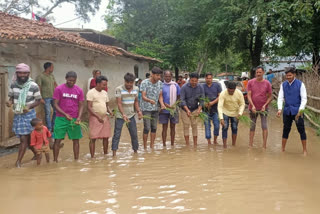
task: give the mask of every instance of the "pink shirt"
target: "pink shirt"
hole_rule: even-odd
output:
[[[58,86],[55,90],[53,95],[53,99],[58,100],[59,100],[59,106],[65,113],[69,114],[72,118],[76,118],[78,117],[79,107],[79,102],[84,100],[84,96],[83,91],[79,86],[75,85],[71,88],[70,88],[65,84],[63,84]],[[64,117],[64,115],[63,115],[57,111],[56,116],[60,117]]]
[[[257,111],[259,111],[261,110],[263,105],[267,102],[267,93],[272,93],[272,88],[270,83],[268,80],[264,80],[260,82],[256,80],[256,78],[249,80],[247,88],[248,93],[250,91],[251,91],[251,95],[252,101]],[[249,108],[251,111],[252,107],[249,103]],[[267,108],[269,106],[266,106],[266,110]]]

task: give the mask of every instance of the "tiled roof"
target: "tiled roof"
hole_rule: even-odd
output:
[[[50,24],[26,19],[0,12],[0,39],[19,40],[42,40],[49,41],[66,43],[87,49],[95,50],[111,56],[122,56],[138,60],[142,60],[156,62],[160,62],[157,59],[140,55],[134,54],[123,49],[118,47],[113,46],[101,45],[96,43],[90,42],[84,39],[77,33],[70,33],[61,31]]]

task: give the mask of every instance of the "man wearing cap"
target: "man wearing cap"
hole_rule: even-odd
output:
[[[20,138],[20,143],[17,161],[16,162],[16,167],[21,167],[21,162],[24,155],[27,147],[30,143],[30,134],[33,129],[30,123],[33,118],[36,118],[36,113],[34,108],[40,104],[41,96],[39,88],[37,84],[29,77],[30,73],[30,67],[23,63],[16,65],[16,70],[15,75],[9,89],[9,99],[6,104],[9,107],[13,106],[14,115],[13,124],[13,131],[16,136]]]

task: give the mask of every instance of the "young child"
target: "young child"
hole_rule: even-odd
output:
[[[37,165],[40,165],[41,160],[42,156],[42,153],[46,153],[45,154],[47,162],[48,164],[50,160],[49,152],[50,152],[49,144],[49,140],[51,143],[51,134],[47,127],[43,125],[43,124],[42,120],[38,118],[35,118],[31,120],[31,124],[34,129],[31,133],[30,146],[33,146],[37,156]]]

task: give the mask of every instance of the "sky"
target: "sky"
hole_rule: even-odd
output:
[[[72,20],[76,18],[75,12],[74,5],[69,3],[63,3],[61,7],[58,7],[54,9],[52,14],[50,16],[54,17],[55,19],[52,23],[55,27],[60,28],[80,28],[93,29],[99,31],[105,30],[106,28],[106,24],[104,20],[104,16],[106,12],[106,9],[108,4],[108,0],[102,0],[101,3],[99,11],[98,10],[94,16],[90,15],[90,22],[85,23],[85,22],[80,19],[75,20],[64,24],[60,24],[71,20]],[[46,1],[45,6],[49,6],[50,5],[48,0],[41,1],[41,3]]]

